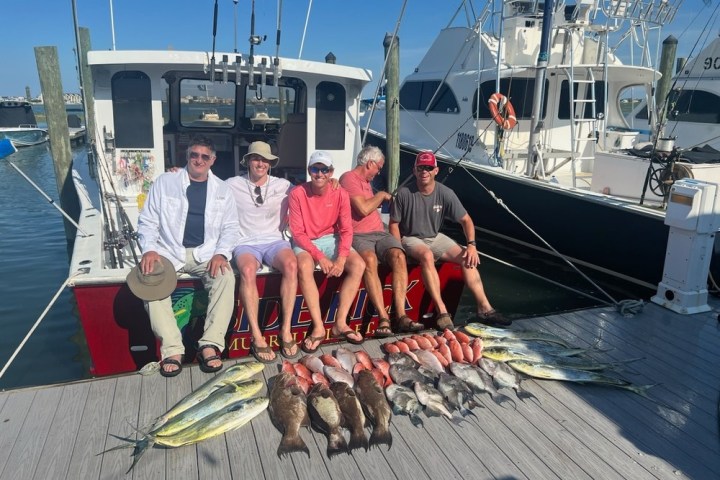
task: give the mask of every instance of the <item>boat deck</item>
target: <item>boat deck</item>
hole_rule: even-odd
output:
[[[59,385],[0,392],[0,479],[185,478],[304,478],[316,480],[327,478],[392,478],[543,479],[548,478],[703,479],[720,478],[720,439],[718,435],[718,396],[720,388],[720,333],[716,312],[689,316],[680,316],[651,303],[639,314],[627,319],[608,307],[516,321],[516,327],[550,330],[577,346],[597,346],[606,351],[596,354],[597,360],[612,361],[643,357],[623,369],[622,376],[638,385],[659,383],[648,392],[655,402],[625,390],[548,381],[524,380],[523,387],[538,398],[520,401],[509,391],[517,406],[500,406],[487,399],[459,428],[438,417],[424,418],[424,427],[415,428],[406,416],[392,417],[393,448],[384,447],[326,458],[326,437],[314,431],[301,432],[311,452],[278,459],[276,452],[281,436],[265,412],[235,432],[191,446],[174,449],[151,448],[127,476],[131,461],[128,449],[97,455],[121,442],[109,434],[133,436],[133,426],[148,424],[209,377],[193,365],[177,377],[126,375]],[[367,340],[362,346],[372,357],[381,355],[380,340]],[[268,365],[264,372],[266,379],[277,372],[277,365]],[[323,348],[327,354],[335,347],[328,345]]]

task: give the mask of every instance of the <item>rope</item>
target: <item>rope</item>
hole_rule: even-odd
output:
[[[76,276],[84,272],[76,272],[65,280],[50,302],[32,327],[0,372],[0,379],[1,379],[20,351],[44,318],[70,281]]]

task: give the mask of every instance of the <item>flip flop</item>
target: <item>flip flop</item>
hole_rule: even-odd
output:
[[[198,347],[198,349],[196,357],[199,364],[199,369],[205,373],[213,373],[218,371],[222,369],[222,364],[215,367],[210,366],[208,363],[214,360],[220,360],[220,350],[214,345],[207,344]],[[216,354],[210,356],[206,358],[202,355],[203,350],[207,348],[212,348]]]
[[[271,347],[267,346],[263,347],[258,346],[251,342],[250,352],[258,362],[265,364],[273,363],[277,358],[273,351]],[[271,352],[274,356],[270,359],[264,359],[258,354],[270,354]]]
[[[315,353],[320,347],[326,336],[315,337],[311,336],[306,336],[302,342],[300,347],[302,351],[308,354]],[[306,345],[309,338],[311,344],[317,342],[319,342],[317,347],[313,349],[307,347]]]
[[[160,374],[164,377],[174,377],[180,374],[183,368],[181,363],[177,359],[167,358],[160,362]],[[171,371],[167,371],[163,368],[165,364],[169,365],[173,365],[179,367],[176,369]]]
[[[294,339],[289,342],[285,342],[281,337],[278,338],[280,346],[280,353],[284,358],[289,359],[293,359],[297,358],[300,354],[300,348],[298,348],[294,355],[289,355],[285,353],[286,350],[291,351],[294,347],[298,345]]]
[[[331,338],[342,341],[348,342],[354,345],[359,345],[363,343],[365,339],[361,336],[361,340],[355,340],[349,337],[350,334],[360,334],[349,328],[341,333],[335,334],[333,330],[331,330]]]
[[[389,337],[394,335],[391,329],[391,321],[387,318],[378,318],[378,325],[374,332],[374,336],[380,338],[384,338]]]

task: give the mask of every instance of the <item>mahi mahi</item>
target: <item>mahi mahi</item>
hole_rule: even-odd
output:
[[[559,344],[567,348],[573,348],[569,344],[559,337],[551,334],[532,330],[512,329],[507,329],[487,326],[479,323],[470,323],[465,325],[464,330],[471,335],[483,338],[508,338],[526,340],[536,340]]]

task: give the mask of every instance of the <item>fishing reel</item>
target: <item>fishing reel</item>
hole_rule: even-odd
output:
[[[668,154],[655,152],[651,158],[651,170],[649,180],[649,186],[651,191],[656,195],[664,198],[668,195],[673,184],[678,180],[685,178],[693,178],[692,172],[688,166],[680,162],[680,151],[676,148],[675,148]]]

